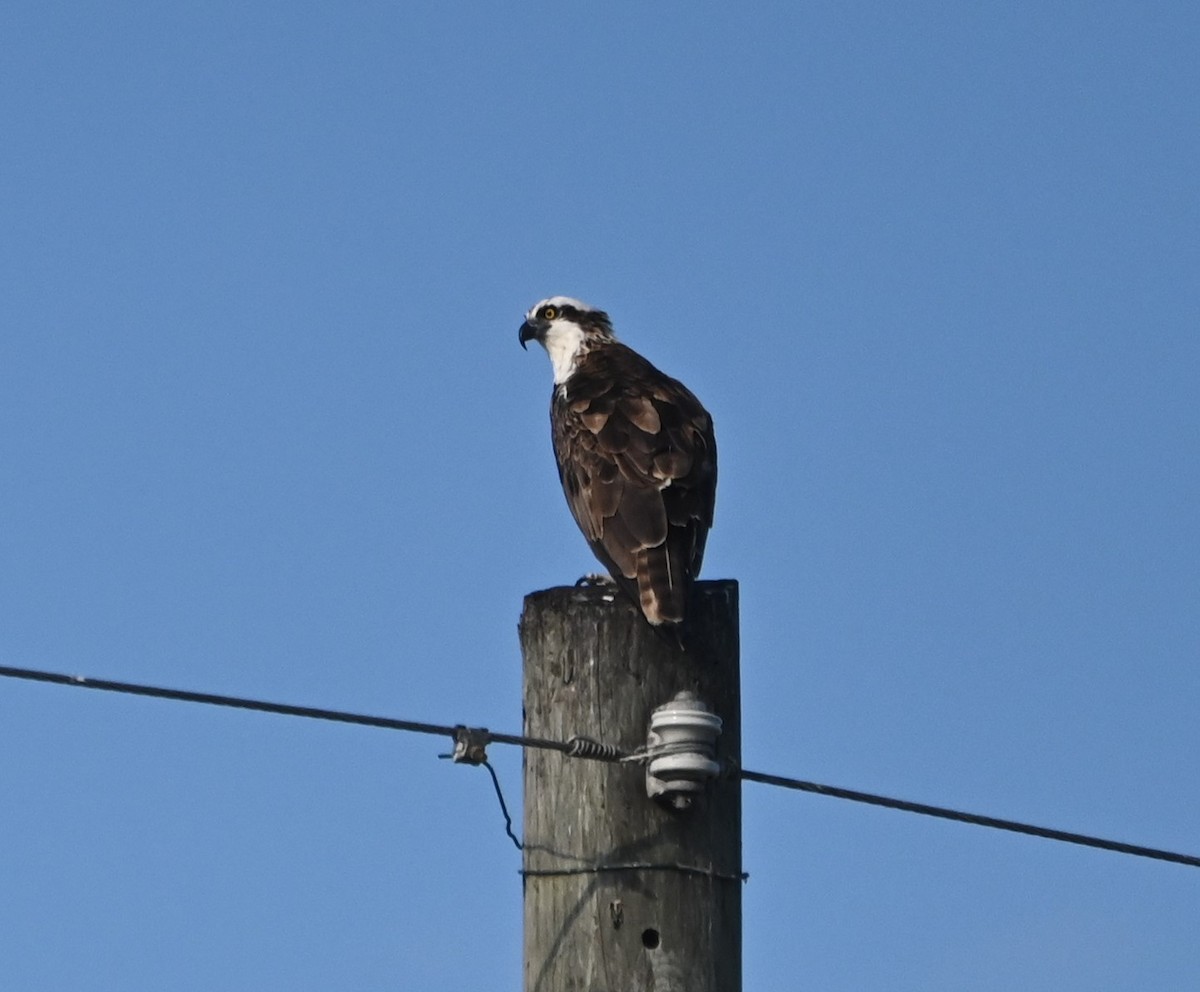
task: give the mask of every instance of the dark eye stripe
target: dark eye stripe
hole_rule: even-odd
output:
[[[585,312],[572,305],[565,304],[563,305],[545,305],[539,308],[536,315],[538,319],[551,321],[561,319],[579,320],[583,317]]]

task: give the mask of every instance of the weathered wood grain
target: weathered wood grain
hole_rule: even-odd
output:
[[[527,873],[598,869],[574,874],[527,874],[525,878],[525,992],[738,992],[741,987],[741,835],[740,786],[735,777],[714,781],[693,808],[680,812],[646,798],[643,767],[569,758],[555,751],[525,750],[524,866]],[[685,654],[658,639],[633,606],[611,588],[560,587],[528,595],[519,628],[524,658],[524,733],[531,736],[564,740],[578,734],[630,750],[644,745],[651,711],[683,690],[693,691],[725,721],[717,755],[724,762],[740,760],[740,716],[736,582],[699,582],[694,591],[692,647]]]

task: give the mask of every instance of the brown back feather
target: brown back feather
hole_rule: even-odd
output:
[[[553,439],[561,480],[570,509],[597,557],[652,624],[682,624],[690,587],[701,566],[708,530],[712,524],[717,473],[715,438],[711,418],[689,390],[619,342],[607,342],[584,354],[564,388],[555,389],[551,412]]]

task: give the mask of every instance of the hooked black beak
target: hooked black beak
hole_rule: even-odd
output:
[[[524,321],[520,327],[519,332],[519,341],[523,349],[527,348],[526,342],[530,340],[539,340],[539,332],[537,328],[528,321]]]

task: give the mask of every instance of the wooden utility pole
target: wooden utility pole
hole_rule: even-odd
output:
[[[716,778],[690,808],[678,809],[647,797],[644,766],[571,758],[555,751],[526,749],[524,761],[524,992],[738,992],[741,988],[741,787],[735,775]],[[637,610],[611,587],[559,587],[527,595],[520,625],[524,664],[525,735],[565,741],[578,734],[629,752],[645,745],[651,711],[690,690],[724,721],[716,756],[725,766],[740,760],[740,704],[736,581],[698,582],[691,609],[691,645],[685,654],[658,639]]]

